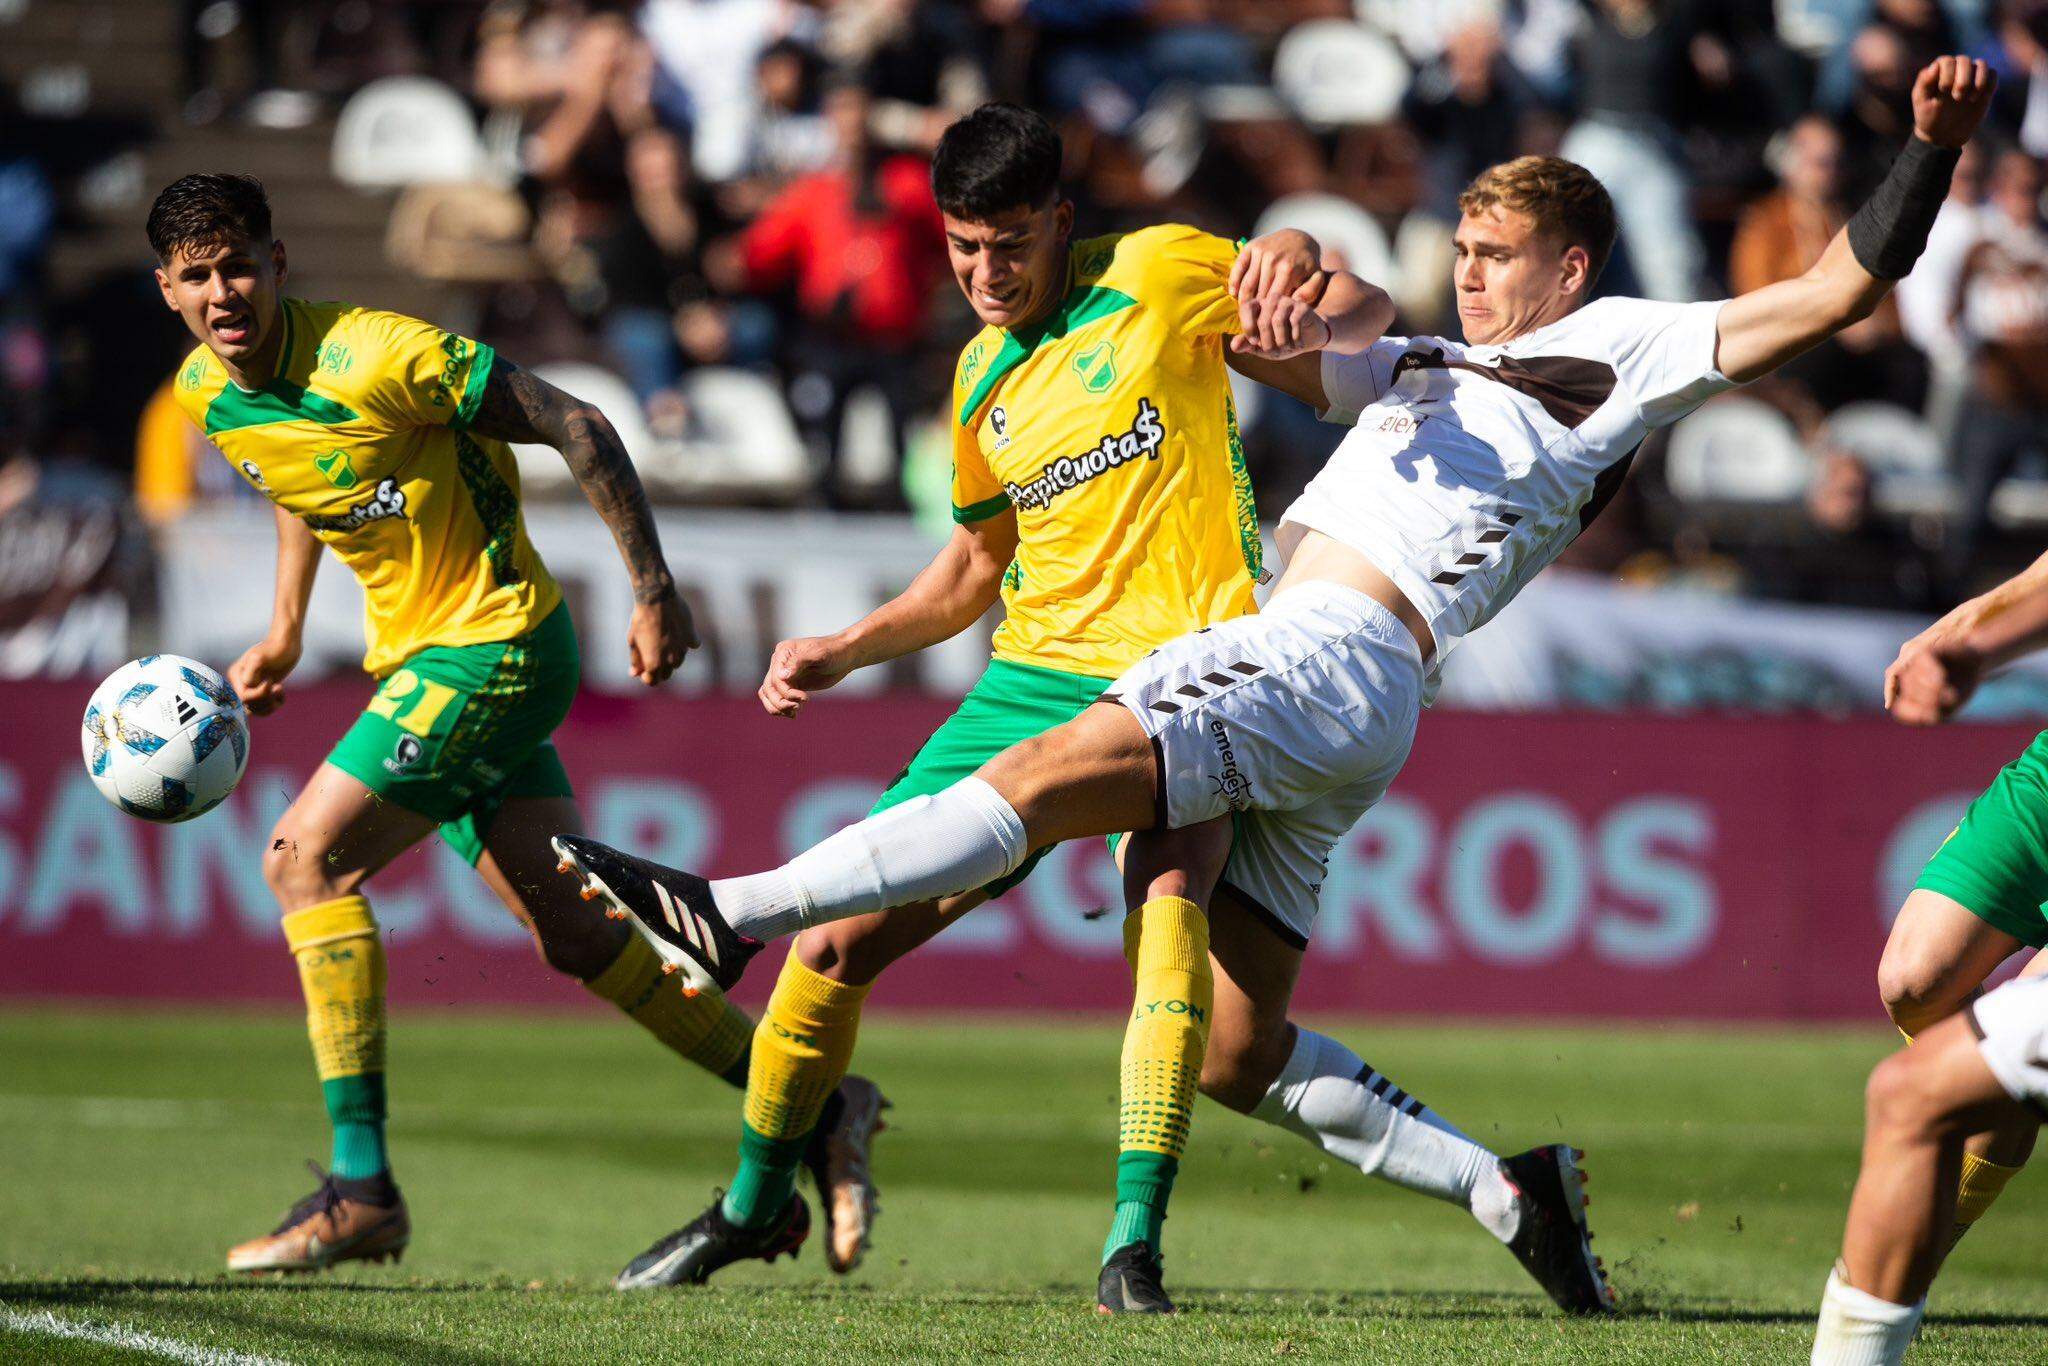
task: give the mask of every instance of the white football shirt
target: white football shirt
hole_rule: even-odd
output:
[[[1384,338],[1356,355],[1323,354],[1324,420],[1352,426],[1331,458],[1282,517],[1279,546],[1289,554],[1303,527],[1324,533],[1359,552],[1390,578],[1427,620],[1438,646],[1431,672],[1459,639],[1487,621],[1582,531],[1613,497],[1644,437],[1735,385],[1715,367],[1718,302],[1678,304],[1608,297],[1503,345],[1472,345],[1442,337]]]

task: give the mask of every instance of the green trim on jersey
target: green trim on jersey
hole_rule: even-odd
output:
[[[205,434],[210,437],[221,433],[291,421],[308,421],[327,427],[357,420],[360,415],[347,406],[317,394],[287,380],[274,379],[255,391],[247,391],[230,382],[206,409]]]
[[[915,797],[933,795],[972,773],[1011,745],[1035,737],[1074,718],[1109,686],[1110,680],[994,658],[954,713],[937,729],[876,802],[869,814],[882,811]],[[1022,882],[1050,848],[1035,850],[1017,870],[981,889],[992,899]]]
[[[495,350],[489,344],[477,342],[473,356],[469,362],[470,374],[464,392],[464,396],[449,423],[450,428],[459,432],[467,431],[473,422],[495,365]]]
[[[1970,804],[1961,822],[1926,864],[1914,886],[1951,898],[1990,925],[2035,948],[2048,947],[2048,732],[2041,734]]]
[[[491,821],[507,799],[573,796],[567,773],[549,737],[566,716],[580,681],[580,651],[567,605],[558,605],[535,629],[512,640],[456,647],[432,646],[418,652],[384,680],[371,702],[326,760],[393,803],[440,823],[443,840],[473,865],[481,855]]]
[[[1065,296],[1057,308],[1042,322],[1005,332],[999,351],[959,412],[959,424],[964,428],[998,382],[1048,341],[1063,338],[1078,328],[1137,305],[1135,298],[1119,290],[1094,284]]]
[[[519,497],[468,433],[457,428],[454,433],[458,472],[487,537],[483,553],[491,567],[494,580],[500,587],[519,582],[521,575],[514,558],[518,527]]]
[[[1247,572],[1255,583],[1263,578],[1263,546],[1254,491],[1232,397],[1226,388],[1225,404],[1226,442],[1241,552]]]
[[[1005,493],[963,508],[958,506],[952,507],[952,518],[958,524],[969,524],[985,520],[998,515],[1011,507],[1010,497]]]

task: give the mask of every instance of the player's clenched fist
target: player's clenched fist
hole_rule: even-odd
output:
[[[794,717],[808,699],[809,694],[830,688],[852,671],[853,662],[833,636],[784,640],[777,645],[758,694],[766,710],[775,715]]]
[[[1237,299],[1282,297],[1292,295],[1311,305],[1319,302],[1326,276],[1321,267],[1319,244],[1306,233],[1296,229],[1282,229],[1247,242],[1233,263],[1228,290]]]
[[[630,673],[634,678],[649,686],[659,685],[671,676],[692,648],[700,644],[689,607],[672,589],[656,601],[636,604],[629,625],[628,636]]]
[[[1282,360],[1324,347],[1333,339],[1330,325],[1311,305],[1295,297],[1245,298],[1239,302],[1240,333],[1230,340],[1230,349],[1234,352],[1269,360]]]
[[[1895,719],[1908,725],[1931,726],[1945,722],[1970,699],[1982,674],[1981,656],[1945,632],[1929,631],[1906,642],[1884,676],[1884,703]]]
[[[1970,138],[1983,118],[1997,85],[1997,75],[1986,62],[1961,56],[1943,56],[1923,68],[1916,79],[1911,98],[1916,135],[1928,142],[1942,147],[1959,148]]]
[[[228,679],[240,699],[253,715],[267,715],[283,705],[285,697],[284,681],[299,660],[302,646],[299,640],[268,637],[245,651],[228,669]]]

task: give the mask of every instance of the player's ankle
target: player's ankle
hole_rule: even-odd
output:
[[[1483,1172],[1473,1184],[1467,1207],[1476,1220],[1503,1244],[1510,1243],[1520,1230],[1527,1205],[1517,1187],[1507,1178],[1503,1164],[1496,1162],[1491,1168]]]
[[[346,1177],[333,1177],[335,1189],[346,1199],[387,1209],[398,1203],[401,1194],[388,1168],[368,1176]]]

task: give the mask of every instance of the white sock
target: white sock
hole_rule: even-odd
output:
[[[1924,1298],[1916,1304],[1902,1305],[1886,1301],[1847,1285],[1838,1263],[1827,1280],[1811,1360],[1812,1366],[1899,1366],[1916,1333],[1925,1307]]]
[[[1500,1159],[1362,1062],[1352,1051],[1337,1041],[1297,1027],[1297,1042],[1286,1065],[1252,1116],[1290,1130],[1365,1173],[1464,1207],[1504,1244],[1519,1228],[1520,1200],[1502,1172]]]
[[[1023,823],[1009,803],[984,781],[970,776],[932,796],[914,798],[843,829],[772,872],[711,882],[711,892],[721,914],[738,933],[764,941],[820,924],[975,889],[1015,871],[1029,854]]]

